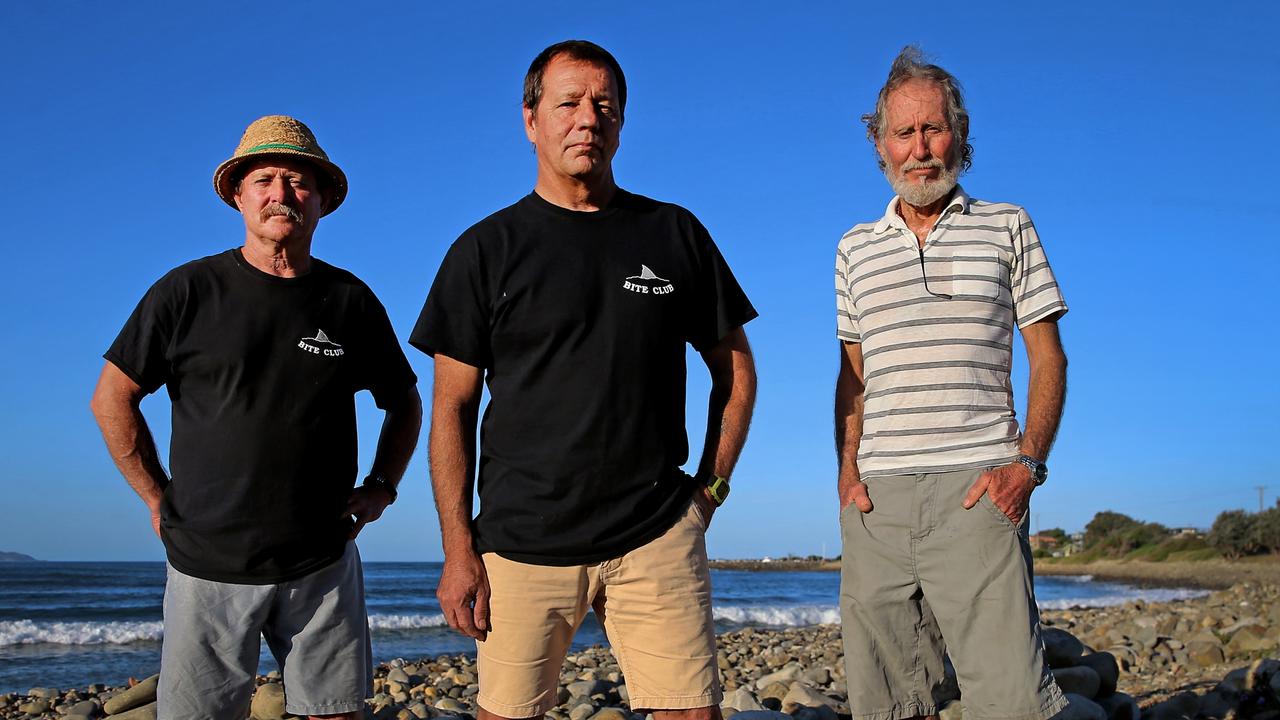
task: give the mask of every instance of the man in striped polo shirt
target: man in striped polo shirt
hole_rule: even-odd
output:
[[[894,195],[881,219],[853,227],[840,241],[836,261],[837,334],[842,348],[835,409],[843,547],[841,606],[850,704],[855,720],[888,720],[933,715],[949,700],[942,656],[949,651],[968,718],[1045,720],[1068,704],[1045,665],[1032,583],[1027,531],[1028,497],[1047,477],[1046,459],[1059,423],[1065,395],[1066,361],[1055,323],[1067,310],[1030,217],[1017,205],[974,200],[956,182],[971,162],[967,115],[958,81],[943,68],[924,62],[918,49],[909,46],[896,58],[873,112],[863,117]],[[1010,377],[1014,326],[1021,331],[1031,368],[1026,423],[1020,432],[1013,405]]]

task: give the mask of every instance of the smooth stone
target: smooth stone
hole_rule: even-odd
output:
[[[938,713],[939,720],[963,720],[963,705],[959,700],[950,702]]]
[[[393,682],[406,685],[413,684],[409,675],[404,669],[396,667],[387,672],[386,679],[388,683]]]
[[[752,711],[744,711],[739,713],[734,716],[735,720],[793,720],[790,716],[782,712],[767,710],[754,710]]]
[[[1227,650],[1234,654],[1244,654],[1274,648],[1274,642],[1262,636],[1251,627],[1247,627],[1237,631],[1227,644]]]
[[[829,697],[799,682],[795,682],[787,693],[782,699],[782,713],[794,714],[797,708],[804,707],[809,707],[813,708],[820,707],[834,708],[840,704],[837,700]]]
[[[604,707],[594,714],[590,716],[590,720],[630,720],[630,714],[626,711],[620,708],[614,707]]]
[[[125,711],[125,712],[111,715],[111,720],[156,720],[157,716],[157,702],[151,702],[151,703]]]
[[[423,702],[416,702],[409,705],[406,709],[412,716],[421,720],[425,720],[431,717],[429,708]]]
[[[783,668],[775,672],[764,675],[756,681],[756,689],[761,690],[772,684],[777,683],[788,685],[801,677],[802,669],[797,665],[791,665]]]
[[[762,704],[767,700],[772,699],[778,701],[780,708],[782,699],[790,692],[790,687],[780,682],[775,682],[763,687],[758,691],[757,696]]]
[[[1068,701],[1068,706],[1055,716],[1053,720],[1107,720],[1107,713],[1102,707],[1090,699],[1074,693],[1066,693],[1065,696]]]
[[[1091,699],[1098,695],[1101,683],[1098,673],[1088,666],[1075,666],[1055,669],[1051,670],[1058,685],[1064,693],[1078,695]]]
[[[588,697],[600,693],[606,693],[611,687],[609,683],[598,680],[586,680],[569,683],[567,688],[571,696],[576,697]]]
[[[585,702],[574,707],[569,711],[568,716],[571,720],[586,720],[591,717],[596,713],[596,709],[594,705],[589,702]]]
[[[276,683],[267,683],[258,687],[251,700],[250,713],[252,720],[283,720],[287,714],[285,707],[285,694],[283,685]]]
[[[61,693],[56,688],[40,687],[35,688],[31,688],[27,694],[30,698],[37,699],[47,699],[51,700],[59,697]]]
[[[1131,696],[1120,692],[1114,692],[1106,697],[1095,701],[1105,712],[1109,720],[1141,720],[1141,711],[1139,705]]]
[[[1193,692],[1182,692],[1167,700],[1150,707],[1144,715],[1152,720],[1190,720],[1196,717],[1200,703],[1199,699]]]
[[[764,708],[758,701],[754,695],[745,687],[739,687],[727,695],[722,704],[722,708],[726,705],[740,712],[759,710],[764,710]]]
[[[68,714],[76,714],[91,717],[98,713],[99,709],[99,705],[91,700],[85,700],[76,703],[69,709]]]
[[[434,707],[438,710],[447,713],[468,713],[469,709],[467,705],[451,697],[445,697],[436,702]]]
[[[814,686],[824,686],[829,684],[831,680],[831,675],[830,671],[827,667],[819,666],[802,672],[802,679]]]
[[[1049,627],[1042,630],[1042,638],[1045,648],[1045,656],[1050,668],[1069,667],[1075,664],[1076,659],[1080,657],[1084,649],[1083,643],[1069,632],[1058,628]]]
[[[103,709],[107,715],[117,715],[133,708],[139,707],[155,701],[159,677],[158,673],[123,691],[106,701]]]
[[[24,703],[19,704],[17,710],[30,716],[39,716],[49,711],[51,706],[47,699],[41,698]]]
[[[1119,676],[1119,666],[1115,656],[1108,652],[1102,651],[1082,656],[1078,662],[1078,666],[1088,667],[1094,671],[1099,678],[1100,684],[1099,689],[1092,697],[1096,698],[1109,696],[1117,691]]]
[[[1223,646],[1216,640],[1212,642],[1201,640],[1195,640],[1187,644],[1187,654],[1190,661],[1201,668],[1211,667],[1225,663],[1225,652]]]

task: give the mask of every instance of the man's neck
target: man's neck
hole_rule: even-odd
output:
[[[543,199],[550,203],[570,210],[586,212],[598,211],[607,207],[618,191],[610,170],[600,177],[592,180],[580,180],[576,178],[550,177],[549,174],[540,172],[534,190]]]
[[[926,206],[915,206],[908,203],[900,197],[897,204],[897,212],[917,238],[919,244],[923,246],[929,233],[951,200],[954,194],[954,190],[938,200]]]
[[[246,239],[242,252],[244,259],[253,267],[267,274],[287,278],[297,277],[307,274],[311,268],[312,259],[310,255],[310,238],[302,239],[287,239],[283,241],[274,241],[250,235]]]

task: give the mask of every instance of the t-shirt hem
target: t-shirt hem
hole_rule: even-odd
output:
[[[868,471],[860,471],[859,475],[863,479],[909,475],[932,474],[937,473],[989,468],[1008,464],[1013,462],[1019,457],[1016,453],[1011,455],[944,465],[916,465],[897,468],[887,468]]]
[[[152,392],[160,386],[151,387],[142,376],[123,359],[120,355],[110,350],[103,354],[103,358],[112,364],[145,391],[148,393]]]
[[[492,552],[508,560],[533,565],[560,567],[594,564],[616,558],[644,546],[662,536],[678,522],[687,508],[687,500],[698,487],[692,485],[683,501],[674,504],[669,518],[655,525],[650,531],[637,536],[626,543],[588,554],[571,556],[561,555],[553,556],[515,552],[503,549],[480,547],[481,552]]]
[[[321,558],[297,569],[277,574],[251,574],[211,572],[187,565],[174,557],[172,553],[167,553],[168,562],[172,567],[185,575],[212,582],[249,585],[269,585],[296,580],[318,571],[341,559],[345,551],[345,543],[335,555]]]

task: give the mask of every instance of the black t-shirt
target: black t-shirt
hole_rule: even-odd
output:
[[[247,263],[236,249],[183,265],[168,273],[147,292],[105,357],[149,393],[166,385],[172,402],[171,477],[162,502],[162,535],[170,563],[182,573],[219,582],[262,584],[296,579],[341,557],[351,525],[343,509],[357,474],[357,443],[354,393],[368,388],[381,409],[397,401],[417,381],[397,341],[385,311],[370,289],[352,274],[315,259],[307,276],[286,279],[263,273]]]
[[[480,512],[473,522],[479,551],[546,566],[591,563],[618,556],[659,536],[673,523],[694,489],[693,479],[680,470],[689,450],[685,427],[685,343],[704,351],[757,315],[706,231],[693,215],[682,208],[619,190],[610,206],[598,212],[576,212],[553,205],[534,193],[467,230],[448,251],[409,342],[430,355],[440,354],[485,370],[490,399],[484,413],[478,465]]]

